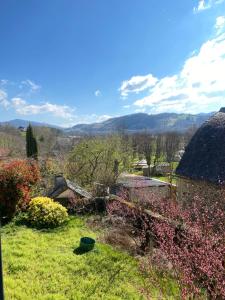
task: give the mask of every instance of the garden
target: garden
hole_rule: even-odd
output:
[[[77,201],[71,202],[74,206],[72,210],[47,197],[41,195],[40,190],[41,174],[37,160],[16,160],[0,165],[0,205],[3,224],[2,233],[2,250],[3,258],[4,286],[6,299],[192,299],[224,299],[225,294],[224,283],[224,254],[225,250],[224,221],[224,209],[216,203],[209,208],[200,198],[185,207],[181,207],[178,203],[169,199],[162,199],[150,193],[142,193],[138,190],[135,199],[129,199],[124,191],[121,195],[104,198],[105,204],[105,210],[100,212],[85,199],[80,199],[77,208]],[[94,249],[83,249],[79,240],[84,237],[88,237],[96,241]],[[89,202],[96,201],[90,198]]]
[[[37,162],[32,160],[20,160],[0,165],[1,209],[3,225],[1,231],[5,299],[119,299],[147,299],[146,295],[150,295],[154,298],[160,297],[161,291],[147,280],[147,275],[142,272],[138,258],[131,255],[126,251],[110,245],[105,241],[106,227],[93,226],[91,220],[95,222],[96,218],[104,219],[104,215],[100,216],[93,214],[88,216],[76,215],[68,215],[66,208],[46,197],[31,197],[36,192],[36,186],[41,177]],[[92,251],[80,251],[80,238],[87,236],[96,240],[96,245]],[[173,299],[177,292],[177,286],[173,280],[168,279],[165,286],[168,294],[168,299]]]
[[[71,217],[68,223],[56,229],[39,230],[25,226],[17,225],[13,222],[3,228],[2,238],[4,273],[5,299],[29,300],[46,299],[62,300],[71,299],[144,299],[140,290],[145,287],[145,279],[139,270],[137,261],[124,252],[113,249],[111,246],[97,242],[95,249],[89,252],[81,254],[75,252],[79,245],[80,237],[89,236],[98,240],[100,232],[89,229],[85,224],[85,218],[79,217]],[[152,292],[157,293],[157,288]]]

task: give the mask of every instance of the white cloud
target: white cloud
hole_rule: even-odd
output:
[[[109,115],[99,115],[101,116],[96,116],[96,121],[94,122],[102,122],[107,120],[113,117]]]
[[[225,26],[225,17],[223,16],[219,16],[218,18],[217,16],[215,27],[216,31],[217,29],[217,34],[220,34],[223,30]]]
[[[128,109],[130,108],[130,105],[124,105],[123,108]]]
[[[98,115],[94,114],[88,115],[78,116],[74,113],[75,109],[73,109],[70,107],[65,105],[61,105],[53,104],[48,102],[41,104],[28,104],[24,99],[17,97],[13,98],[12,97],[11,103],[14,108],[18,114],[23,115],[34,115],[46,113],[49,113],[53,115],[62,119],[65,119],[65,123],[64,121],[62,127],[67,127],[72,126],[79,123],[85,123],[102,122],[112,117],[109,115]]]
[[[209,8],[211,7],[209,3],[207,5],[206,2],[204,0],[200,0],[197,7],[194,7],[194,12],[198,12]]]
[[[122,97],[125,98],[131,93],[135,93],[137,94],[155,85],[155,83],[159,80],[151,75],[153,74],[147,74],[149,75],[139,76],[141,75],[131,77],[129,80],[127,80],[123,81],[120,88],[119,87],[119,91]]]
[[[68,106],[64,105],[53,104],[48,102],[41,104],[31,104],[27,103],[24,99],[17,97],[16,98],[12,98],[11,102],[17,113],[21,115],[35,115],[39,114],[48,113],[52,114],[54,116],[59,117],[65,119],[69,119],[73,118],[73,115],[74,109]]]
[[[84,115],[74,116],[73,117],[71,120],[67,121],[64,122],[59,125],[65,128],[71,127],[77,124],[86,124],[97,123],[105,121],[110,118],[112,118],[112,116],[108,115],[101,115],[92,114],[88,115]]]
[[[0,80],[0,85],[4,86],[5,85],[9,82],[7,81],[9,80],[3,79]]]
[[[95,96],[98,97],[102,95],[101,91],[100,90],[96,90],[95,92]]]
[[[142,113],[146,112],[146,108],[138,108],[140,109],[136,109],[135,112],[136,113]]]
[[[197,7],[194,7],[193,11],[194,13],[198,13],[204,10],[210,9],[211,8],[216,5],[220,4],[224,2],[224,0],[209,0],[207,1],[203,0],[199,0],[198,5]]]
[[[102,122],[112,117],[106,114],[102,115],[91,114],[87,115],[77,115],[75,112],[75,108],[65,105],[61,105],[48,102],[40,102],[36,104],[33,104],[26,100],[30,93],[17,94],[17,96],[13,97],[9,100],[6,90],[0,89],[0,106],[2,106],[6,109],[10,109],[15,111],[19,115],[41,115],[45,114],[49,119],[48,123],[54,123],[63,127],[69,127],[78,124],[83,123],[87,123]],[[11,82],[4,80],[0,80],[0,84],[5,85],[12,84],[21,90],[25,87],[29,87],[29,92],[34,91],[40,89],[40,87],[32,81],[28,80],[21,81],[20,84]],[[97,95],[101,95],[101,91],[97,90]],[[55,118],[59,120],[54,122]]]
[[[140,108],[150,106],[151,112],[156,113],[165,111],[182,112],[187,112],[194,113],[204,111],[210,111],[217,107],[224,106],[225,92],[224,77],[225,79],[225,33],[224,33],[204,43],[199,51],[186,60],[180,72],[171,76],[167,76],[159,80],[150,90],[148,96],[137,100],[134,104]]]
[[[0,105],[4,107],[4,108],[8,108],[10,104],[10,103],[7,98],[8,96],[6,92],[2,90],[0,90]]]
[[[34,91],[40,90],[41,86],[37,84],[33,81],[29,79],[22,81],[20,86],[21,90],[24,86],[27,86],[30,90],[32,92],[36,92]]]
[[[21,107],[26,105],[26,101],[21,98],[17,97],[12,98],[11,100],[13,107]]]

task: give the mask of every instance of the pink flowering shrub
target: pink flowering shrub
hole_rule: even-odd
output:
[[[198,295],[205,289],[209,299],[225,299],[225,213],[219,202],[207,204],[197,197],[185,207],[169,199],[159,199],[152,195],[144,194],[139,193],[139,205],[135,207],[116,201],[108,204],[108,213],[112,215],[118,214],[129,222],[132,222],[142,240],[142,250],[147,249],[148,242],[154,238],[157,250],[151,260],[161,269],[166,267],[165,261],[172,266],[173,273],[180,283],[183,299],[187,299],[190,295],[194,296]],[[151,210],[151,215],[147,214],[145,208]]]

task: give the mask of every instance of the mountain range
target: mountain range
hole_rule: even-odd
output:
[[[124,131],[130,133],[145,131],[155,132],[178,131],[182,132],[193,126],[198,127],[214,113],[187,114],[165,113],[151,115],[144,113],[137,113],[118,117],[111,118],[105,121],[99,123],[85,124],[78,124],[70,128],[64,128],[46,123],[36,122],[25,120],[17,119],[6,122],[0,122],[0,125],[4,125],[8,124],[14,127],[21,127],[19,126],[27,127],[30,122],[32,126],[43,126],[61,129],[63,131],[68,134],[77,134],[81,135],[88,134],[106,134],[120,131]]]
[[[54,125],[46,123],[33,121],[19,119],[9,120],[11,121],[0,122],[1,127],[2,126],[6,126],[7,125],[12,126],[17,128],[20,127],[28,127],[29,123],[30,124],[33,126],[41,127],[41,126],[53,128],[62,129],[61,127]]]
[[[139,132],[144,131],[148,131],[157,133],[169,131],[185,131],[189,128],[194,126],[198,127],[214,113],[203,113],[194,115],[190,114],[164,113],[151,115],[144,113],[137,113],[135,114],[127,115],[119,117],[111,118],[107,120],[100,123],[86,124],[79,124],[65,130],[67,132],[74,134],[103,134],[112,133],[118,131],[125,131],[129,133]]]

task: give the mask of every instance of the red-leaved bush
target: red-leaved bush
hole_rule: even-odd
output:
[[[10,162],[1,164],[0,167],[0,202],[1,216],[9,219],[13,217],[16,212],[17,207],[21,209],[25,209],[30,200],[30,191],[32,186],[39,180],[40,176],[39,170],[37,162],[30,160],[15,160]]]
[[[190,203],[184,207],[180,204],[168,199],[161,199],[157,198],[153,195],[139,192],[136,196],[136,200],[139,196],[139,205],[134,208],[118,201],[114,201],[108,204],[107,210],[110,215],[119,215],[130,222],[133,220],[134,227],[139,229],[138,234],[143,241],[143,245],[147,246],[147,243],[151,237],[155,237],[157,250],[155,256],[151,258],[151,264],[153,260],[159,268],[166,268],[162,262],[167,261],[170,266],[172,265],[173,273],[177,278],[181,287],[183,300],[187,298],[191,295],[196,296],[203,291],[206,291],[209,299],[225,299],[225,212],[220,202],[206,203],[197,197]],[[147,213],[146,208],[153,213]],[[140,227],[137,226],[138,220]]]

